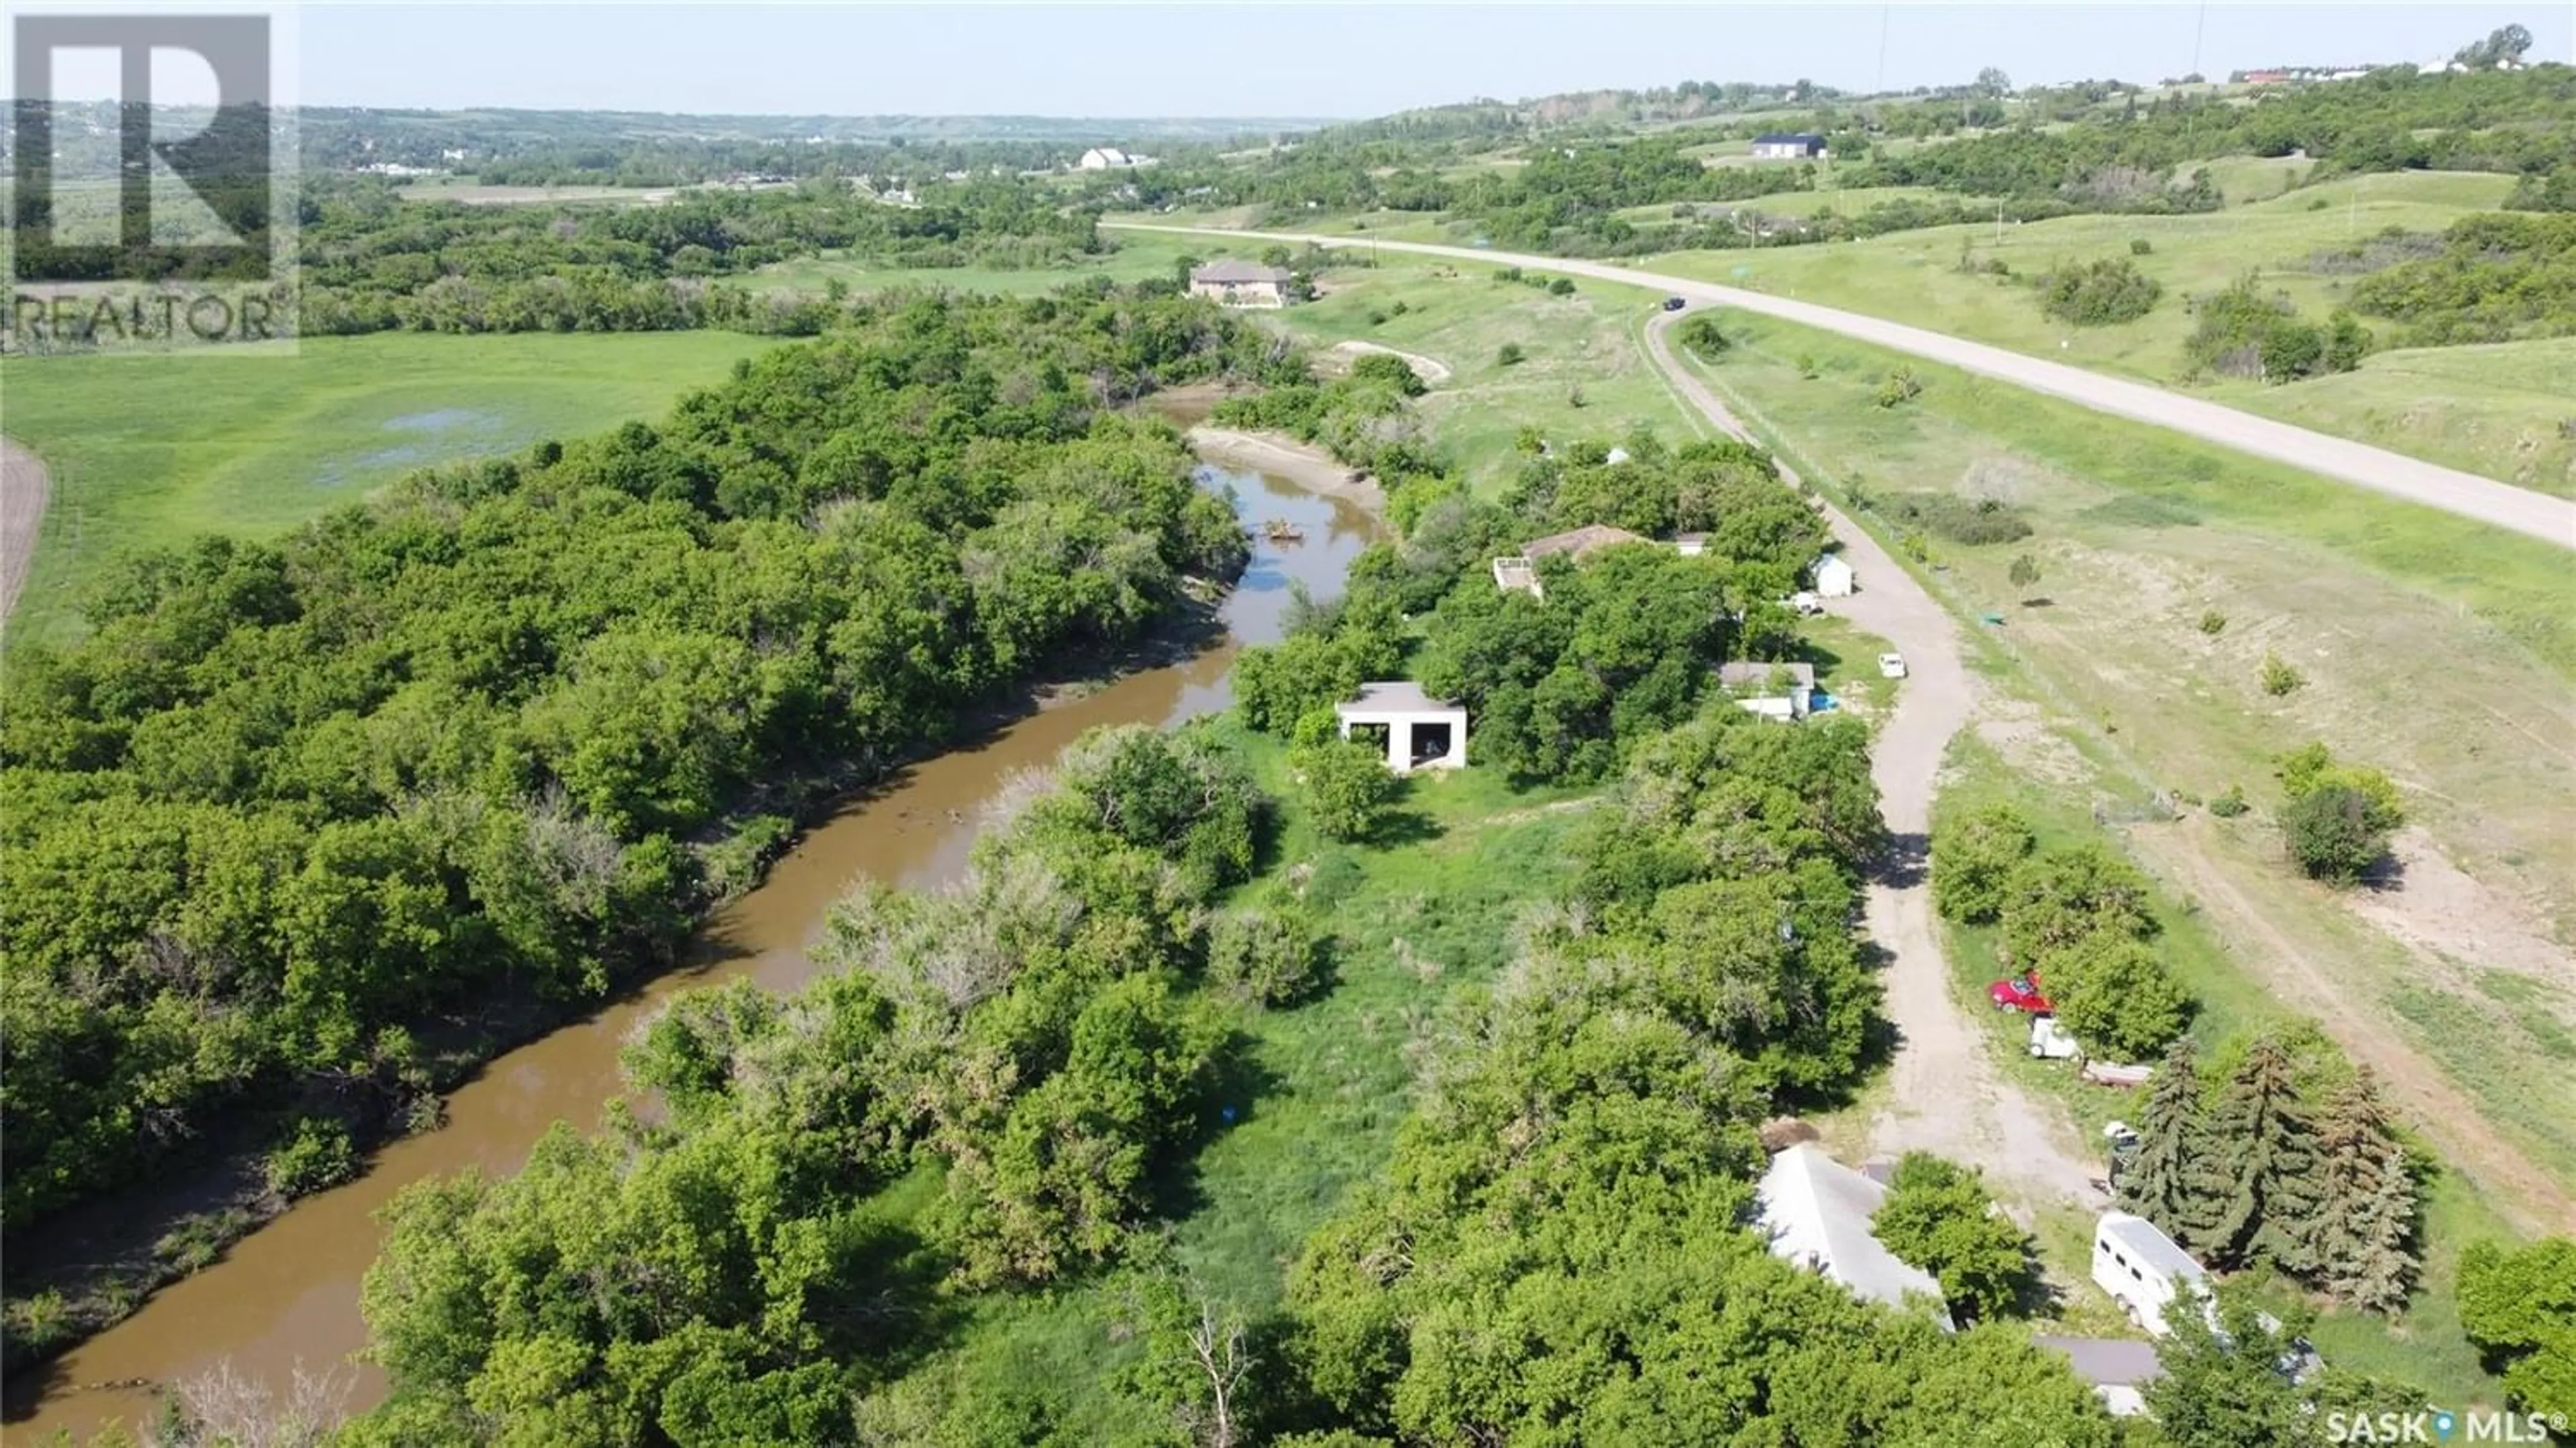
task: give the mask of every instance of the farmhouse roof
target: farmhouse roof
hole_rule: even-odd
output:
[[[1576,529],[1532,540],[1523,545],[1523,556],[1533,559],[1561,553],[1571,553],[1578,559],[1602,548],[1650,541],[1630,531],[1608,525],[1588,525]]]
[[[1815,146],[1825,145],[1823,136],[1809,133],[1767,133],[1755,136],[1753,145],[1801,144]]]
[[[1239,259],[1226,258],[1218,260],[1193,268],[1190,279],[1194,282],[1238,283],[1251,282],[1285,283],[1291,278],[1288,270]]]
[[[1761,1224],[1774,1255],[1810,1266],[1862,1297],[1901,1305],[1910,1293],[1941,1300],[1939,1285],[1929,1274],[1896,1258],[1873,1234],[1870,1221],[1887,1197],[1888,1189],[1859,1172],[1843,1167],[1813,1143],[1800,1143],[1776,1155],[1757,1188]]]
[[[1348,714],[1418,712],[1452,712],[1457,705],[1430,697],[1418,683],[1408,680],[1362,682],[1356,699],[1335,704],[1337,712]]]
[[[1813,664],[1805,662],[1766,662],[1734,661],[1722,664],[1719,670],[1719,681],[1725,688],[1768,687],[1775,674],[1784,672],[1796,687],[1811,690],[1815,684]]]
[[[2100,1234],[2120,1247],[2133,1265],[2156,1269],[2172,1281],[2200,1280],[2206,1277],[2204,1269],[2167,1235],[2146,1219],[2129,1213],[2109,1212],[2104,1215],[2099,1225]]]

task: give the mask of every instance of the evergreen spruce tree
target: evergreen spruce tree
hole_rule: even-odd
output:
[[[2279,1043],[2267,1037],[2256,1042],[2231,1080],[2212,1118],[2212,1153],[2223,1161],[2229,1185],[2212,1222],[2207,1246],[2218,1265],[2237,1268],[2260,1258],[2293,1275],[2305,1275],[2314,1267],[2311,1250],[2319,1207],[2315,1132],[2299,1101],[2293,1063]]]
[[[2353,1304],[2390,1313],[2404,1304],[2419,1264],[2414,1250],[2416,1191],[2403,1151],[2390,1129],[2372,1077],[2365,1070],[2334,1096],[2320,1116],[2317,1136],[2319,1197],[2311,1249],[2316,1285]]]
[[[2224,1175],[2211,1175],[2212,1163],[2195,1053],[2188,1040],[2176,1041],[2155,1074],[2142,1125],[2139,1148],[2118,1183],[2123,1207],[2147,1219],[2188,1246],[2213,1224]]]

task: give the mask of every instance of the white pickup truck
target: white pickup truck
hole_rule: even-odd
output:
[[[1907,678],[1908,666],[1900,653],[1889,652],[1878,655],[1878,665],[1882,676],[1891,679]]]

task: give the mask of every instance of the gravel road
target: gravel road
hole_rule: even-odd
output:
[[[1121,223],[1109,227],[1348,247],[1364,240],[1375,247],[1502,266],[1558,272],[1644,287],[1827,330],[2060,397],[2103,412],[2144,422],[2576,550],[2576,503],[2150,386],[1904,324],[1768,294],[1588,261],[1340,235],[1313,235]]]
[[[1922,1149],[1983,1168],[1989,1183],[2013,1189],[2035,1207],[2070,1200],[2091,1209],[2107,1204],[2091,1183],[2099,1167],[2060,1112],[2035,1100],[1996,1068],[1979,1029],[1957,1003],[1935,925],[1924,871],[1930,809],[1946,746],[1972,714],[1975,687],[1964,667],[1955,622],[1870,535],[1828,505],[1824,514],[1861,582],[1858,594],[1828,602],[1829,609],[1889,641],[1907,660],[1908,673],[1873,745],[1873,774],[1895,846],[1866,891],[1865,914],[1870,936],[1889,955],[1883,976],[1887,1008],[1899,1036],[1885,1107],[1873,1124],[1872,1149],[1890,1155]],[[1731,435],[1753,442],[1745,426],[1672,354],[1667,314],[1647,328],[1647,351],[1681,396]],[[1782,463],[1781,473],[1795,485],[1797,475]]]

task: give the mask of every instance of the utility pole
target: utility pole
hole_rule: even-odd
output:
[[[1997,202],[1996,230],[1995,239],[1999,246],[2003,236],[2004,212],[2004,198],[1998,197]]]
[[[2201,69],[2207,7],[2206,0],[2202,0],[2198,7],[2191,67],[2189,74],[2198,75],[2204,74]]]

